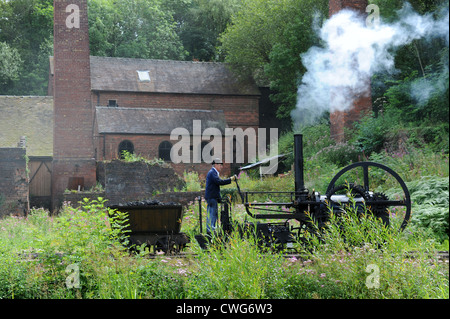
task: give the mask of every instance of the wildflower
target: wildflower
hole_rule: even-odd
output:
[[[325,273],[321,273],[320,276],[320,278],[325,278],[326,276],[326,274]]]
[[[298,259],[294,256],[288,259],[290,262],[296,262]]]
[[[168,261],[165,259],[161,259],[161,262],[167,263]]]

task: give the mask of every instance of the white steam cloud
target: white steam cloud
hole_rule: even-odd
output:
[[[377,23],[370,27],[366,26],[366,21],[357,12],[350,10],[343,10],[329,18],[318,32],[323,47],[314,46],[301,56],[303,64],[307,69],[298,88],[297,104],[291,115],[296,129],[315,123],[324,112],[342,111],[351,109],[354,98],[367,92],[367,80],[376,72],[384,72],[395,73],[394,58],[395,49],[417,39],[438,37],[446,39],[448,46],[449,42],[449,17],[448,6],[439,14],[440,20],[434,19],[432,14],[420,15],[414,11],[407,2],[398,13],[398,20],[394,23]],[[428,81],[424,81],[415,84],[423,86],[417,97],[426,98],[425,93],[431,94]]]

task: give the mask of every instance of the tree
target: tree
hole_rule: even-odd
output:
[[[222,44],[221,48],[226,54],[225,61],[231,64],[240,75],[245,77],[250,75],[254,77],[259,85],[268,86],[277,92],[270,97],[279,104],[278,117],[290,121],[290,112],[295,106],[298,82],[305,69],[301,63],[300,54],[307,51],[317,40],[314,31],[315,17],[318,24],[326,16],[328,8],[328,1],[322,0],[244,0],[241,9],[232,17],[232,23],[220,37]]]
[[[91,50],[91,55],[117,57],[168,59],[184,59],[186,53],[176,31],[176,25],[171,12],[165,6],[163,0],[89,0],[89,27]]]
[[[194,59],[202,61],[217,61],[224,60],[218,49],[219,41],[219,35],[224,32],[231,20],[231,16],[237,11],[240,6],[241,0],[193,0],[182,14],[175,15],[179,22],[179,34],[184,46],[189,53],[188,59]]]
[[[15,52],[16,60],[18,55],[23,63],[19,63],[18,67],[16,80],[0,83],[0,92],[3,94],[20,95],[45,95],[47,92],[48,70],[48,57],[51,53],[51,47],[53,32],[53,0],[20,0],[8,1],[2,0],[0,3],[0,42],[6,43]]]
[[[19,71],[22,65],[22,61],[16,49],[12,48],[5,42],[0,42],[0,85],[3,85],[13,81],[17,80],[19,76]]]

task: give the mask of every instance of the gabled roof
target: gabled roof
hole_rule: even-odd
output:
[[[226,64],[222,63],[143,59],[102,57],[90,56],[91,80],[91,86],[92,90],[104,91],[118,91],[141,92],[164,93],[203,94],[234,95],[260,95],[259,89],[252,80],[239,81]],[[151,81],[145,80],[139,80],[138,71],[147,71]]]
[[[26,137],[27,156],[53,156],[53,98],[50,96],[0,96],[0,147],[17,147],[19,141],[22,135]]]
[[[193,131],[193,120],[201,120],[201,133],[208,127],[214,128],[218,128],[223,135],[225,132],[226,123],[223,111],[176,109],[138,108],[108,107],[96,106],[96,120],[99,134],[147,134],[170,135],[173,129],[180,127],[188,130],[192,135]]]

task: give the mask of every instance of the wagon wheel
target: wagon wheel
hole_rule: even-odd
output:
[[[167,254],[168,250],[168,245],[167,238],[164,236],[160,237],[159,237],[154,244],[154,251],[157,252],[162,252],[165,254]]]
[[[182,250],[185,246],[185,244],[178,242],[176,238],[170,235],[166,235],[159,237],[159,238],[156,243],[155,246],[156,251],[160,251],[167,255],[176,254],[182,251]]]
[[[346,167],[336,174],[334,178],[331,181],[326,192],[327,198],[330,198],[333,193],[333,189],[336,189],[335,186],[336,181],[345,173],[354,169],[361,167],[363,170],[363,188],[365,195],[365,201],[367,206],[371,206],[378,217],[380,217],[386,224],[386,220],[389,216],[384,212],[383,207],[404,207],[404,218],[400,227],[400,231],[404,230],[409,220],[411,212],[411,201],[409,192],[403,180],[395,171],[384,165],[373,162],[357,162]],[[399,184],[403,192],[403,199],[399,200],[391,200],[387,198],[387,196],[381,193],[369,194],[369,167],[375,167],[383,170],[387,173],[394,177]]]

